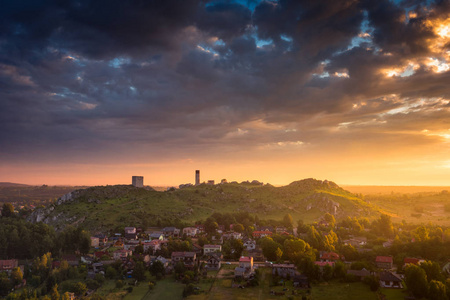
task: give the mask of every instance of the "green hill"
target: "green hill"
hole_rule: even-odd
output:
[[[341,188],[333,182],[310,179],[304,179],[282,187],[275,187],[267,184],[263,185],[258,182],[231,183],[216,185],[205,185],[193,186],[164,192],[130,186],[100,186],[77,190],[65,195],[53,204],[43,209],[36,209],[28,220],[35,222],[42,221],[60,229],[67,225],[80,225],[88,229],[98,231],[112,229],[118,226],[154,226],[162,222],[166,224],[180,222],[192,223],[197,220],[205,219],[213,213],[247,212],[258,215],[261,219],[280,219],[289,212],[295,220],[302,218],[305,222],[315,221],[327,212],[334,214],[337,219],[349,216],[367,216],[378,215],[378,210],[353,194]]]

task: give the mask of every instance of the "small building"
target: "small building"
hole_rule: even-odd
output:
[[[5,272],[10,273],[13,269],[18,267],[18,260],[16,259],[11,259],[9,260],[0,260],[0,272]]]
[[[137,239],[137,235],[136,228],[134,227],[125,227],[125,238],[128,239]]]
[[[169,261],[165,258],[161,256],[157,256],[155,260],[159,261],[163,264],[164,268],[168,268],[167,267],[169,263]]]
[[[106,257],[108,257],[109,259],[110,256],[108,251],[96,251],[98,252],[94,252],[94,258],[99,259],[100,259],[105,256]]]
[[[103,246],[106,245],[107,241],[108,243],[108,237],[106,235],[102,234],[98,234],[94,236],[98,238],[99,238],[99,245]]]
[[[256,249],[256,241],[250,239],[246,240],[243,244],[244,248],[248,251],[252,251],[252,250]]]
[[[411,264],[415,265],[419,265],[423,262],[425,261],[425,260],[417,258],[405,258],[404,261],[404,266]]]
[[[97,237],[92,237],[90,238],[91,240],[91,247],[98,248],[100,243],[99,238]]]
[[[235,270],[234,274],[236,278],[241,278],[248,279],[251,275],[253,272],[253,257],[246,257],[242,256],[239,260],[239,266],[235,268]]]
[[[163,232],[154,232],[149,235],[149,239],[153,240],[157,239],[155,240],[164,240],[164,236]]]
[[[212,245],[208,244],[203,246],[203,252],[205,255],[211,253],[215,253],[223,251],[221,245]]]
[[[272,264],[272,274],[278,274],[278,276],[285,278],[290,277],[288,278],[293,278],[296,274],[296,268],[294,264]]]
[[[303,288],[307,289],[311,288],[309,281],[307,276],[300,274],[298,274],[294,276],[293,281],[293,286],[299,288]]]
[[[315,261],[314,264],[318,266],[319,266],[320,271],[323,272],[323,268],[328,265],[328,266],[333,267],[334,267],[335,263],[335,262],[319,261]]]
[[[172,265],[175,266],[179,261],[183,262],[186,268],[189,269],[193,269],[195,265],[196,261],[196,254],[193,252],[173,252],[171,256],[172,261]]]
[[[399,289],[403,288],[402,283],[402,279],[400,278],[396,275],[391,272],[380,272],[379,276],[380,286],[386,288],[399,288]]]
[[[242,238],[242,234],[237,232],[227,232],[229,233],[224,233],[222,236],[223,238],[227,240],[230,239],[240,239]]]
[[[262,238],[267,236],[271,237],[273,233],[271,231],[265,230],[263,231],[253,231],[252,235],[254,239],[255,238],[258,239],[258,238]]]
[[[207,183],[207,185],[214,185],[215,183],[215,181],[213,180],[208,180]]]
[[[376,259],[376,265],[378,268],[385,269],[392,269],[393,267],[393,257],[391,256],[377,256]]]
[[[218,254],[214,253],[208,257],[206,265],[206,268],[210,270],[219,270],[221,266],[221,258]]]
[[[250,270],[253,271],[253,257],[250,256],[250,257],[241,256],[239,260],[239,267],[245,268]]]
[[[185,235],[189,237],[195,237],[199,232],[199,230],[195,227],[187,227],[182,229],[184,230],[182,231],[183,235]]]
[[[353,276],[359,280],[361,280],[361,281],[365,278],[372,275],[372,273],[364,268],[361,270],[347,270],[347,274]]]
[[[143,244],[144,252],[148,252],[147,251],[153,254],[157,251],[162,249],[161,248],[162,241],[158,239],[154,239],[156,240],[146,241],[145,240]]]
[[[162,231],[166,238],[167,237],[179,237],[180,233],[180,229],[173,227],[166,227],[162,229]]]
[[[338,254],[334,252],[324,252],[320,254],[320,260],[323,261],[338,261],[340,258],[339,254]]]
[[[124,249],[120,249],[113,252],[113,256],[114,260],[125,259],[129,256],[132,256],[132,252],[133,251]]]

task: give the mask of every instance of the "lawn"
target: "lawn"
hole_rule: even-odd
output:
[[[358,300],[362,299],[369,300],[371,299],[376,300],[377,298],[376,293],[372,292],[367,285],[359,282],[350,284],[346,283],[330,282],[321,284],[313,285],[311,293],[314,300],[324,300],[333,299],[340,300],[338,299],[347,300]]]
[[[140,300],[144,298],[149,291],[148,284],[147,282],[142,282],[135,286],[134,285],[133,289],[132,293],[128,293],[124,298],[124,300]],[[153,298],[149,298],[147,299],[151,299]]]
[[[174,281],[173,277],[171,276],[157,282],[153,290],[149,293],[145,294],[145,298],[138,298],[141,299],[146,300],[169,299],[182,299],[182,295],[183,291],[185,285],[179,282]],[[145,285],[147,289],[147,291],[149,286]],[[124,298],[127,299],[135,299],[133,298]]]
[[[405,289],[390,289],[382,288],[380,292],[386,296],[386,300],[403,300],[405,297],[406,296]]]

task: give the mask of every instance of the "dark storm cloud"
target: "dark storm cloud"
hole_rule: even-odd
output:
[[[269,1],[202,1],[198,0],[118,1],[50,1],[3,1],[0,16],[0,139],[2,154],[51,151],[55,157],[64,156],[70,148],[74,158],[83,157],[88,149],[107,151],[123,148],[122,142],[132,144],[135,151],[167,151],[177,146],[207,148],[230,143],[237,147],[277,143],[277,139],[288,142],[320,140],[341,123],[377,128],[387,128],[383,120],[399,127],[413,120],[407,116],[394,122],[383,114],[414,102],[419,97],[449,98],[449,71],[437,73],[423,62],[432,52],[430,42],[438,37],[430,24],[443,17],[449,8],[448,1],[441,1],[425,9],[425,1],[404,1],[399,4],[388,1],[297,1],[291,0]],[[419,66],[410,77],[387,77],[382,70],[406,65],[415,58]],[[423,111],[414,111],[415,117],[428,122],[431,109],[423,107]],[[356,37],[366,29],[368,37],[354,45]],[[449,108],[441,107],[443,113],[433,114],[439,121],[447,114]],[[413,8],[417,15],[408,19],[407,12]]]

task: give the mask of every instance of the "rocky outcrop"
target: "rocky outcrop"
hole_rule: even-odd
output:
[[[308,211],[312,209],[312,208],[316,208],[320,210],[321,212],[328,213],[335,215],[338,213],[338,208],[339,210],[340,205],[339,203],[331,199],[332,198],[328,195],[323,193],[316,193],[309,196],[304,199],[307,204],[306,205],[306,210]]]

